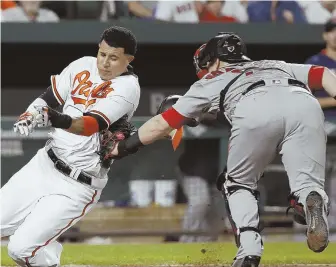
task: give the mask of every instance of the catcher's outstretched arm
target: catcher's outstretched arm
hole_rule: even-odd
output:
[[[121,141],[115,147],[111,154],[117,158],[121,158],[133,153],[137,152],[140,147],[150,144],[157,140],[165,138],[173,129],[177,129],[191,121],[190,119],[185,117],[179,113],[173,108],[171,108],[161,114],[157,115],[149,120],[140,127],[138,131],[129,138]]]
[[[174,128],[171,127],[161,114],[159,114],[149,120],[139,128],[138,133],[139,131],[139,136],[140,142],[144,145],[150,144],[157,140],[162,139],[170,133]]]

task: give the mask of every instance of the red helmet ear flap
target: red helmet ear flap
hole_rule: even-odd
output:
[[[204,69],[201,69],[198,73],[197,71],[197,75],[199,79],[202,79],[205,75],[209,73],[208,70]]]
[[[199,79],[204,78],[202,77],[208,73],[207,69],[201,67],[199,63],[199,58],[200,54],[206,45],[206,43],[205,43],[198,48],[194,54],[194,58],[193,56],[194,61],[193,63],[195,67],[196,71],[196,73]]]

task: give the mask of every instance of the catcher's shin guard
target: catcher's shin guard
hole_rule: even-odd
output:
[[[233,183],[234,182],[232,178],[225,172],[227,168],[225,168],[224,172],[219,175],[216,182],[216,186],[219,191],[221,191],[224,200],[225,206],[227,213],[227,215],[231,225],[233,233],[234,233],[236,246],[239,248],[240,246],[240,234],[243,232],[249,231],[253,231],[259,234],[262,230],[262,229],[259,222],[258,227],[252,227],[248,226],[244,227],[237,227],[236,224],[233,219],[230,208],[229,204],[228,197],[229,196],[238,190],[246,190],[250,192],[256,199],[258,202],[259,200],[259,195],[260,197],[259,191],[255,190],[253,190],[244,186],[236,185],[231,186],[227,188],[225,186],[225,181],[230,179]]]
[[[261,259],[261,257],[257,256],[247,256],[241,259],[235,259],[235,260],[231,266],[234,267],[258,267]]]
[[[315,191],[309,193],[306,199],[306,210],[307,214],[306,218],[308,227],[307,232],[307,242],[309,249],[315,252],[321,252],[328,246],[329,240],[328,241],[329,235],[329,231],[327,219],[327,215],[328,211],[326,209],[325,204],[323,198],[320,194]]]

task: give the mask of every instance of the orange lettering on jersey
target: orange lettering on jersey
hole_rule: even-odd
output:
[[[90,90],[89,88],[92,86],[92,82],[88,80],[90,76],[90,75],[89,71],[85,70],[77,74],[74,79],[73,86],[77,81],[78,83],[78,85],[76,87],[71,93],[73,95],[77,93],[77,90],[79,95],[85,95],[85,97],[88,97]]]
[[[71,93],[71,97],[75,105],[83,105],[87,108],[88,106],[92,105],[97,102],[96,101],[97,98],[104,98],[114,89],[109,86],[113,83],[109,81],[104,82],[93,88],[92,87],[92,83],[89,79],[90,75],[89,71],[85,70],[77,74],[74,79],[73,85],[73,87],[77,81],[78,85],[73,89]],[[87,98],[91,98],[90,100]]]
[[[87,100],[87,99],[80,98],[72,96],[73,97],[71,97],[75,105],[77,104],[81,104],[86,106],[86,107],[95,103],[96,101],[96,99]]]
[[[91,93],[91,97],[96,98],[105,98],[110,92],[114,90],[114,89],[109,86],[113,83],[111,81],[107,81],[103,83],[94,88]]]

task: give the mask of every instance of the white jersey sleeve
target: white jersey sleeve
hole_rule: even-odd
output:
[[[121,118],[122,116],[127,115],[129,119],[132,116],[138,105],[140,97],[140,87],[137,78],[131,75],[117,77],[111,85],[112,90],[106,97],[99,99],[95,105],[94,104],[90,110],[86,112],[100,116],[107,124],[109,126],[114,122]]]
[[[191,86],[187,93],[176,102],[173,106],[174,109],[179,113],[185,117],[190,118],[194,118],[196,119],[200,117],[202,113],[203,112],[208,109],[211,105],[211,96],[207,94],[206,95],[206,91],[200,81],[198,81]]]
[[[60,74],[51,76],[51,85],[53,93],[55,97],[60,105],[64,105],[66,101],[70,91],[71,91],[75,73],[74,72],[73,74],[76,63],[76,61],[70,63]]]

